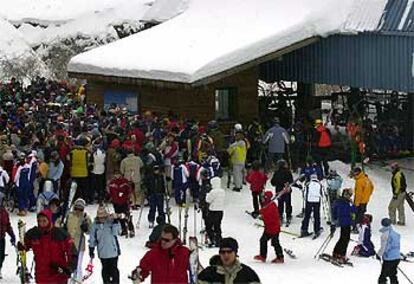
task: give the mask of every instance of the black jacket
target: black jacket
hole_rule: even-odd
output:
[[[276,187],[276,192],[279,192],[284,189],[285,185],[285,183],[292,183],[293,181],[293,177],[290,171],[290,170],[283,168],[282,169],[275,171],[271,180],[271,184]]]

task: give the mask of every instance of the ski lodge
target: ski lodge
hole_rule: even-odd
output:
[[[258,116],[258,81],[272,82],[283,80],[297,82],[297,111],[307,111],[314,107],[313,97],[316,83],[349,87],[410,93],[414,93],[414,1],[374,0],[314,0],[266,0],[248,1],[226,0],[173,0],[178,9],[173,13],[164,0],[158,0],[150,8],[146,23],[150,28],[123,39],[78,55],[72,58],[67,67],[70,77],[87,80],[87,99],[101,106],[106,106],[113,102],[125,105],[132,111],[152,110],[161,113],[173,112],[183,117],[190,117],[204,121],[215,119],[234,121],[246,121]],[[408,94],[409,120],[413,121],[414,95]],[[164,4],[169,14],[162,16],[163,8]]]

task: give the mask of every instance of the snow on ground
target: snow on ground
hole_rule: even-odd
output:
[[[292,249],[299,259],[292,260],[285,254],[285,264],[258,263],[252,259],[259,251],[259,239],[263,230],[254,226],[254,220],[245,214],[244,210],[252,210],[251,199],[248,188],[244,187],[241,193],[226,190],[226,199],[227,203],[222,227],[224,236],[233,236],[239,241],[239,255],[242,262],[254,268],[264,284],[285,283],[317,284],[324,283],[346,284],[351,283],[375,283],[380,273],[380,265],[378,261],[372,258],[358,258],[350,255],[351,260],[354,264],[354,268],[347,267],[339,268],[322,260],[318,261],[312,258],[324,240],[328,236],[329,226],[324,225],[325,231],[316,241],[309,238],[295,239],[291,236],[282,233],[280,237],[282,247]],[[372,227],[373,235],[372,239],[377,249],[379,248],[380,238],[379,228],[381,218],[387,216],[387,206],[391,197],[389,181],[391,173],[381,168],[373,166],[367,169],[367,173],[372,179],[375,185],[375,190],[367,210],[375,216]],[[132,239],[120,239],[122,253],[119,260],[119,266],[121,277],[121,283],[129,283],[127,276],[138,263],[140,259],[146,251],[144,244],[150,232],[146,219],[148,208],[145,208],[140,229],[136,231],[137,236]],[[402,252],[414,251],[414,229],[413,213],[410,208],[406,206],[407,227],[394,227],[401,235],[401,246]],[[7,250],[8,256],[5,260],[2,283],[19,283],[16,274],[15,253],[7,241]],[[340,162],[336,161],[330,163],[331,167],[339,172],[344,178],[344,186],[353,186],[354,181],[347,177],[349,166]],[[404,170],[407,178],[409,190],[413,190],[414,174],[414,159],[405,159],[402,163],[412,170]],[[100,273],[101,267],[99,260],[94,260],[95,268],[93,276],[84,283],[101,283]],[[201,263],[206,266],[210,257],[218,252],[218,248],[201,250]],[[294,216],[299,213],[301,206],[301,194],[297,191],[293,191],[293,200]],[[401,262],[400,267],[413,280],[414,274],[413,264]],[[282,228],[285,230],[298,233],[302,219],[294,218],[290,228]],[[339,236],[337,231],[334,238],[330,243],[326,251],[330,254]],[[193,235],[193,213],[190,209],[189,228],[189,235]],[[36,216],[32,215],[25,218],[29,228],[34,224]],[[86,209],[93,217],[96,212],[96,206],[91,206]],[[268,260],[274,259],[274,253],[269,243]],[[12,219],[13,227],[17,227],[18,216],[13,215]],[[400,283],[408,283],[403,277],[399,272]],[[351,242],[348,248],[349,255],[355,243]],[[177,222],[176,209],[172,218],[173,222]],[[30,251],[28,265],[30,270],[32,259]],[[85,257],[83,266],[86,267],[89,257]],[[134,211],[135,223],[138,212]],[[357,239],[357,235],[352,235],[352,239]],[[150,283],[149,278],[144,283]],[[197,228],[201,228],[198,221]]]

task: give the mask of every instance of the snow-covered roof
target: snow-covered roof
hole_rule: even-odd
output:
[[[244,64],[273,53],[313,37],[322,36],[339,33],[353,33],[374,30],[379,24],[386,0],[261,0],[252,1],[231,0],[189,0],[187,9],[179,15],[164,23],[129,37],[75,56],[68,65],[68,72],[158,80],[186,83],[192,83]],[[353,15],[362,5],[370,8],[357,16]]]

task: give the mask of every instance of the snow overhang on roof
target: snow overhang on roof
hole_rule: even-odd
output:
[[[69,61],[68,70],[72,74],[76,73],[106,76],[124,77],[193,84],[240,66],[244,66],[261,58],[271,59],[269,55],[279,56],[287,48],[300,47],[310,39],[340,33],[354,33],[374,30],[379,24],[386,0],[258,0],[254,1],[232,0],[189,0],[188,7],[183,13],[164,23],[129,37],[75,56]],[[370,20],[363,22],[361,16],[352,16],[362,4],[371,8],[363,13]]]

